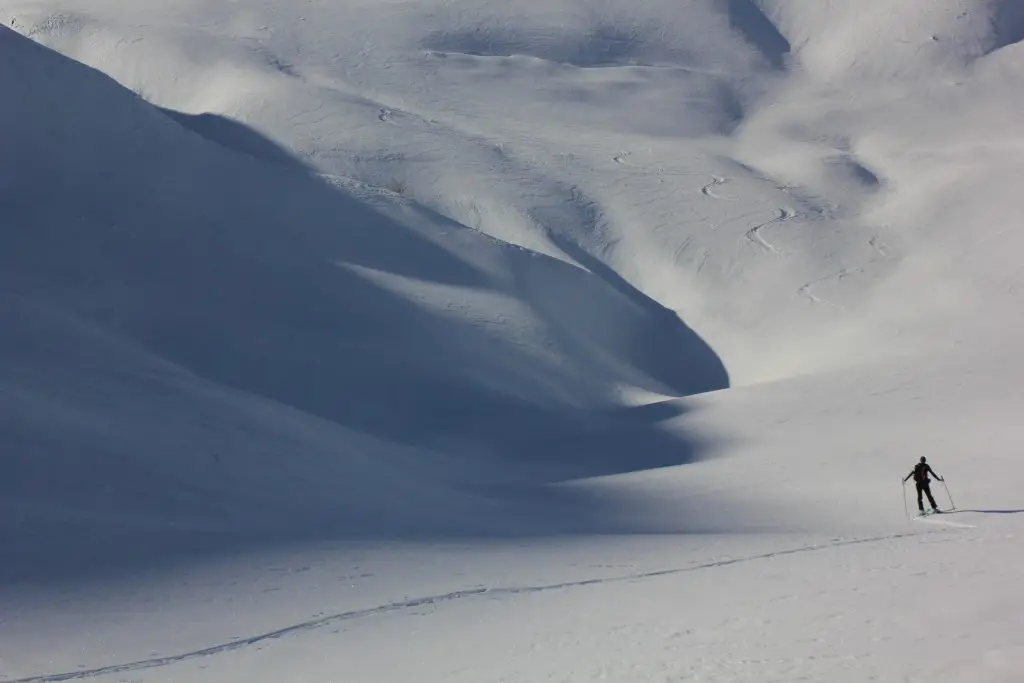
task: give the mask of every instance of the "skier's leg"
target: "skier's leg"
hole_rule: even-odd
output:
[[[922,500],[923,492],[923,487],[921,483],[916,483],[917,498],[917,502],[918,506],[920,512],[924,512],[923,499]]]
[[[924,487],[924,490],[927,496],[929,502],[933,510],[938,510],[938,507],[930,490],[930,485],[926,484]]]

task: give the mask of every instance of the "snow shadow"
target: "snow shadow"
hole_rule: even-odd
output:
[[[991,50],[997,50],[1012,45],[1024,40],[1024,5],[1016,0],[997,0],[994,4],[992,13],[993,44]]]
[[[786,65],[786,59],[791,51],[791,45],[759,7],[751,0],[728,0],[727,10],[730,26],[744,38],[746,42],[755,48],[774,69],[783,69]]]
[[[966,513],[997,514],[1015,514],[1024,513],[1024,509],[956,509],[945,514]]]
[[[629,301],[636,310],[643,312],[643,322],[633,328],[636,332],[631,335],[632,357],[636,359],[638,367],[652,377],[656,377],[678,396],[714,391],[728,387],[728,374],[721,360],[707,344],[672,311],[639,290],[612,268],[569,239],[554,231],[548,231],[547,235],[554,245]],[[538,300],[538,305],[543,305],[547,300]]]
[[[676,403],[624,408],[611,399],[620,383],[687,394],[729,386],[722,362],[693,330],[606,270],[602,277],[547,257],[500,243],[408,208],[384,210],[328,184],[243,123],[158,111],[103,75],[0,28],[0,87],[11,94],[0,123],[12,135],[0,163],[18,170],[0,196],[6,219],[0,228],[0,325],[14,333],[0,340],[0,539],[9,552],[0,566],[3,580],[38,580],[136,570],[186,558],[310,539],[537,535],[600,531],[616,517],[615,506],[553,485],[567,480],[684,464],[700,458],[702,443],[661,425],[683,411]],[[458,313],[464,291],[513,300],[543,323],[549,347],[537,349]],[[406,283],[455,296],[446,311],[431,307],[401,290]]]
[[[309,170],[308,166],[281,146],[248,127],[230,118],[209,113],[193,114],[182,113],[171,109],[157,107],[160,111],[190,131],[226,148],[254,158],[298,170]]]

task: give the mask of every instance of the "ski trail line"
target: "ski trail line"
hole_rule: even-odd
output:
[[[815,295],[811,290],[816,285],[831,280],[836,279],[841,280],[851,275],[865,272],[862,267],[856,268],[844,268],[836,272],[814,280],[803,285],[797,289],[797,293],[807,298],[813,303],[826,305],[842,309],[844,307],[821,298]]]
[[[58,683],[64,681],[79,680],[102,675],[151,669],[246,648],[262,642],[322,628],[335,623],[388,614],[429,605],[437,605],[486,595],[493,596],[531,594],[568,589],[649,579],[797,554],[855,545],[882,542],[916,536],[920,533],[898,533],[888,535],[835,541],[821,544],[808,545],[766,553],[716,561],[679,568],[672,568],[618,576],[531,586],[496,588],[476,588],[395,602],[373,607],[334,614],[287,626],[276,630],[183,653],[77,671],[40,675],[14,679],[0,678],[0,683]]]
[[[769,252],[778,256],[786,256],[785,252],[781,250],[768,241],[761,235],[761,231],[771,225],[784,222],[793,218],[797,215],[792,209],[784,208],[777,209],[777,215],[770,220],[761,223],[747,230],[745,235],[747,240],[755,244],[760,246]]]
[[[912,517],[911,519],[918,522],[940,526],[944,526],[956,528],[976,528],[976,526],[968,524],[955,522],[941,519],[931,519],[918,516],[919,517]]]
[[[708,197],[718,199],[726,199],[714,193],[714,188],[726,184],[728,179],[716,176],[711,176],[712,180],[701,188],[701,194]]]

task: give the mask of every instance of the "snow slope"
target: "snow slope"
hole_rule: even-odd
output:
[[[715,354],[678,317],[637,292],[609,285],[581,269],[496,242],[422,209],[359,189],[338,189],[303,170],[283,168],[233,153],[200,137],[106,78],[5,30],[5,79],[14,95],[4,112],[4,129],[15,130],[6,157],[14,170],[6,194],[13,219],[3,257],[10,347],[4,358],[8,369],[9,498],[22,515],[52,514],[42,500],[59,494],[61,508],[155,522],[246,524],[249,513],[308,529],[311,514],[336,533],[392,533],[432,523],[456,533],[469,515],[462,505],[449,514],[448,477],[480,478],[479,485],[534,485],[542,477],[605,473],[627,467],[684,462],[692,449],[661,437],[644,414],[617,407],[619,385],[672,395],[722,387],[728,380]],[[521,483],[487,469],[523,459],[548,460],[545,472],[521,468]],[[647,447],[637,463],[607,450],[615,438]],[[599,440],[607,444],[588,457],[558,463],[563,443],[593,448]],[[280,487],[279,476],[309,484],[308,493]],[[442,450],[434,460],[416,449]]]
[[[1021,388],[1021,179],[1024,175],[1024,12],[1015,0],[808,2],[801,0],[491,3],[482,0],[326,3],[0,0],[0,330],[0,681],[662,680],[1015,681],[1024,676],[1023,603],[1016,585]],[[949,479],[957,513],[908,521],[895,485],[921,454]]]

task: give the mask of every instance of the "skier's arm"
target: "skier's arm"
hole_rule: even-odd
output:
[[[934,477],[940,481],[944,481],[943,478],[936,473],[934,471],[929,464],[928,470]]]

